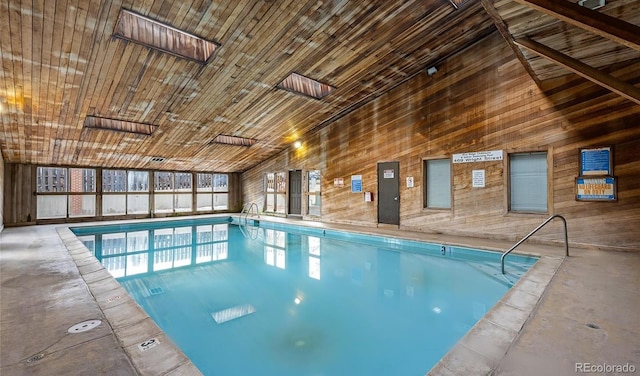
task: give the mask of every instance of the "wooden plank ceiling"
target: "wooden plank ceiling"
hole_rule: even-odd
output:
[[[229,172],[244,171],[289,146],[292,142],[420,73],[495,31],[496,26],[519,53],[526,68],[538,82],[570,73],[567,69],[517,45],[514,41],[524,35],[596,68],[638,60],[638,51],[598,35],[593,35],[517,0],[469,0],[456,9],[449,0],[337,0],[333,1],[301,0],[262,1],[250,0],[195,1],[159,0],[56,0],[11,0],[0,3],[0,147],[4,161],[20,163]],[[122,8],[217,44],[216,50],[206,64],[172,55],[113,35]],[[336,88],[320,100],[279,89],[277,85],[293,72]],[[84,126],[87,117],[139,123],[154,131],[150,136]],[[640,17],[638,1],[616,0],[598,11],[637,25]],[[219,134],[256,140],[250,147],[211,143]],[[164,157],[164,162],[151,162],[152,157]]]

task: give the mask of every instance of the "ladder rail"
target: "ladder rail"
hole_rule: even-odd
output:
[[[245,203],[241,212],[240,217],[240,223],[242,220],[242,216],[244,213],[245,223],[248,221],[248,217],[254,207],[255,207],[256,213],[255,213],[258,217],[259,218],[260,217],[259,213],[259,209],[256,203],[254,202],[248,202],[250,203]]]
[[[515,244],[508,250],[502,254],[501,259],[501,268],[502,274],[505,274],[505,267],[504,269],[505,261],[505,257],[510,253],[516,248],[551,221],[556,218],[559,218],[563,221],[564,227],[565,254],[567,258],[569,255],[568,239],[567,222],[563,216],[557,214],[548,218],[542,223],[533,230],[527,235]]]

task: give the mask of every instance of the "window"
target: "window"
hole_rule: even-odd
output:
[[[451,209],[451,164],[450,159],[434,159],[432,160],[425,160],[424,164],[425,188],[425,207],[436,209]]]
[[[192,210],[192,174],[181,172],[169,172],[159,171],[154,173],[154,186],[155,190],[154,205],[154,213],[188,212]]]
[[[286,207],[285,208],[286,196],[286,172],[278,172],[276,173],[267,173],[265,176],[265,197],[264,210],[265,212],[280,213],[285,213]]]
[[[38,167],[36,171],[37,211],[36,215],[37,219],[69,218],[95,216],[96,206],[96,169],[74,168],[44,167]]]
[[[149,214],[149,173],[146,171],[102,170],[102,216],[142,214]]]
[[[312,170],[307,173],[308,180],[307,178],[308,185],[307,189],[308,197],[308,215],[319,216],[321,215],[321,178],[319,170]]]
[[[197,173],[197,191],[196,195],[197,209],[199,211],[222,210],[228,209],[228,174],[219,174]]]
[[[521,212],[528,212],[545,213],[548,211],[547,172],[547,152],[535,152],[531,153],[509,154],[509,207],[510,211]]]

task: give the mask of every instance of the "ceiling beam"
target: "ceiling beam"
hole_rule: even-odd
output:
[[[634,86],[596,69],[573,58],[528,38],[517,38],[514,43],[527,49],[562,66],[579,75],[628,99],[640,105],[640,88]]]
[[[525,57],[521,49],[514,44],[514,39],[511,33],[509,32],[508,27],[504,21],[500,16],[492,1],[490,0],[481,0],[481,3],[487,13],[493,21],[498,31],[505,40],[525,69],[538,86],[540,86],[540,80],[536,74],[528,61]]]
[[[583,7],[569,1],[547,0],[513,0],[516,2],[530,7],[536,10],[559,19],[563,21],[624,45],[634,49],[640,51],[640,27],[600,12]]]

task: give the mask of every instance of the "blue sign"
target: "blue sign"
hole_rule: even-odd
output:
[[[581,156],[580,175],[582,176],[597,175],[612,175],[611,166],[611,147],[602,147],[604,148],[584,149],[581,150]]]
[[[352,175],[351,178],[351,192],[356,193],[362,192],[362,175]]]

